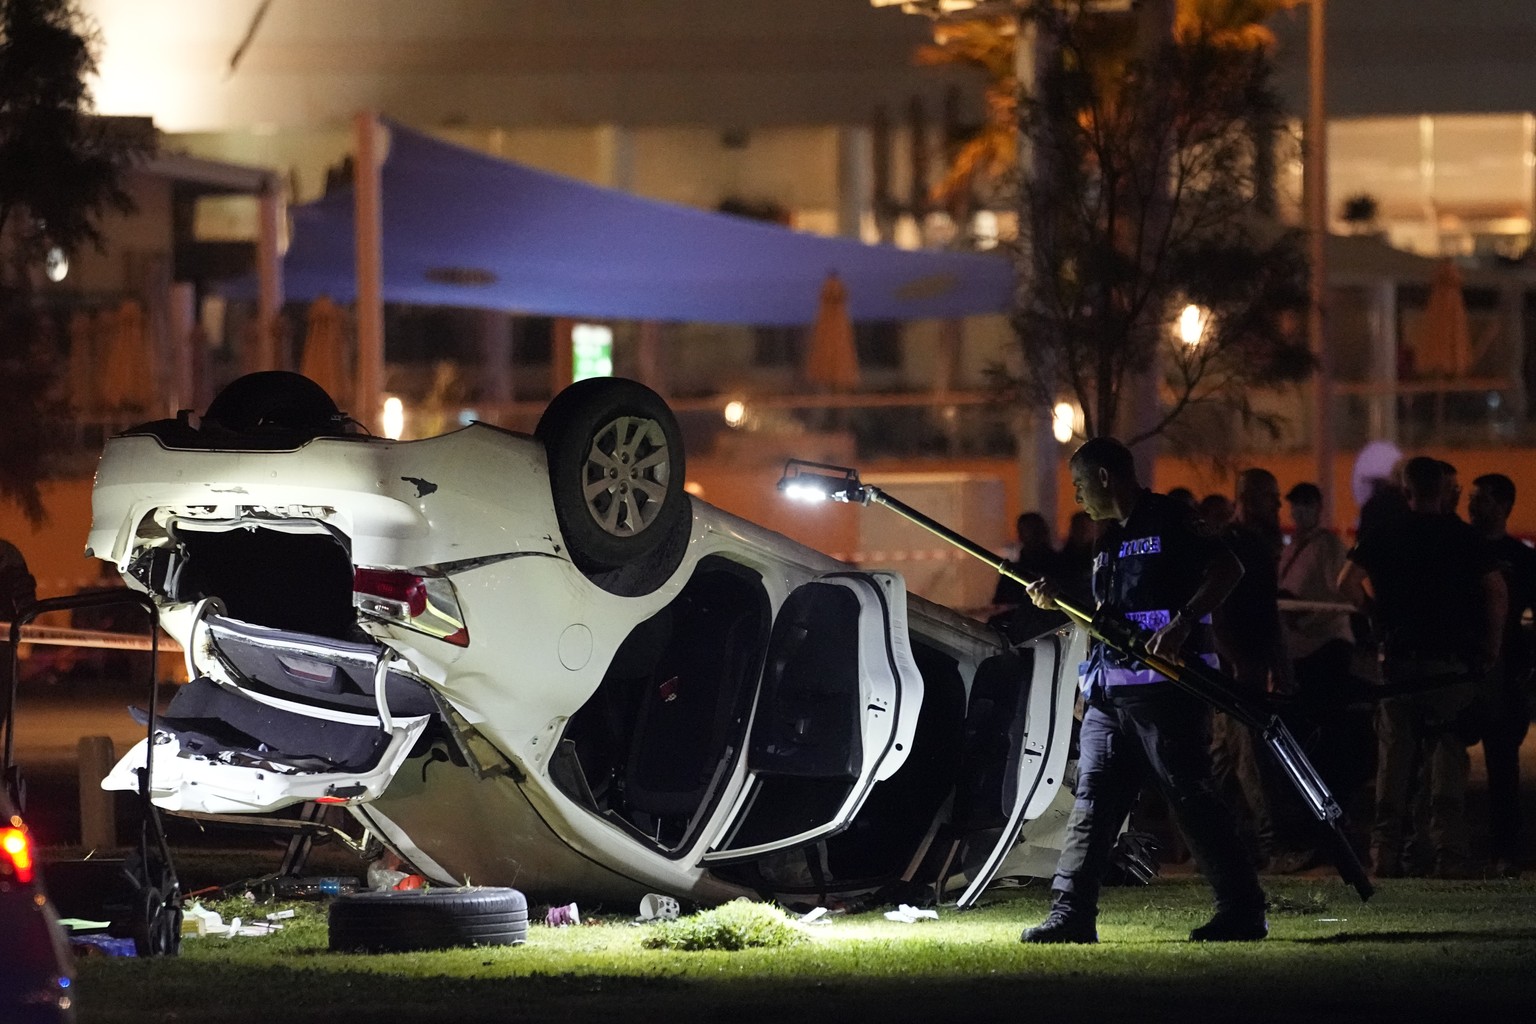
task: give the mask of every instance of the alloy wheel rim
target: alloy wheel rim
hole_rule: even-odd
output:
[[[664,431],[655,419],[622,415],[595,432],[583,469],[583,499],[592,518],[605,533],[617,537],[632,537],[642,532],[656,520],[663,508],[670,476],[669,446]]]

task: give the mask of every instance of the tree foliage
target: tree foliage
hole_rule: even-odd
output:
[[[46,252],[55,246],[67,253],[101,243],[99,221],[109,211],[130,211],[131,203],[119,180],[122,170],[143,152],[143,144],[92,115],[87,79],[96,69],[96,36],[72,0],[0,0],[0,365],[8,385],[7,401],[0,408],[0,496],[17,503],[34,523],[45,518],[38,487],[55,439],[47,424],[62,411],[52,398],[54,345],[46,318],[37,310],[32,282]]]
[[[970,137],[957,147],[941,181],[934,188],[934,199],[946,204],[953,196],[1006,181],[1016,167],[1018,154],[1018,82],[1015,73],[1015,27],[1013,19],[994,17],[969,19],[953,23],[939,22],[935,24],[934,44],[918,48],[917,62],[928,66],[957,64],[982,71],[985,83],[985,118]]]
[[[1126,431],[1125,398],[1130,382],[1152,371],[1161,387],[1159,415],[1139,422],[1128,443],[1159,434],[1178,448],[1195,449],[1211,419],[1190,414],[1205,409],[1276,433],[1280,421],[1254,403],[1255,392],[1301,381],[1312,368],[1303,333],[1307,295],[1303,236],[1268,217],[1272,142],[1284,118],[1270,81],[1269,33],[1254,21],[1287,2],[1185,0],[1174,28],[1153,40],[1134,17],[1090,13],[1082,3],[1057,0],[1034,4],[1027,14],[1047,41],[1034,91],[1016,101],[1012,137],[994,121],[974,160],[954,164],[958,175],[996,167],[999,155],[1022,135],[1032,160],[1009,177],[1020,213],[1019,261],[1023,283],[1014,319],[1020,358],[998,378],[1015,399],[1037,409],[1071,398],[1081,407],[1085,436]],[[963,35],[938,41],[960,60],[975,63],[984,52],[992,69],[1001,66],[983,38],[1011,35],[1009,22],[972,23]],[[1204,330],[1197,345],[1180,342],[1171,324],[1187,303],[1199,307]]]

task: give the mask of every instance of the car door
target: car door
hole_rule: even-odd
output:
[[[882,572],[838,572],[822,575],[792,591],[775,617],[746,749],[747,781],[704,861],[723,862],[748,859],[769,851],[802,846],[844,830],[856,816],[874,787],[900,769],[910,751],[923,698],[923,680],[911,651],[907,628],[905,583],[899,574]]]
[[[1063,788],[1073,728],[1078,669],[1086,654],[1086,636],[1080,628],[1068,628],[1043,636],[979,666],[973,690],[985,684],[994,710],[991,717],[994,742],[980,745],[991,763],[980,765],[974,775],[988,781],[976,786],[972,801],[984,805],[978,817],[1000,814],[1003,827],[979,861],[956,905],[962,907],[972,905],[995,876],[1005,860],[1035,823],[1053,827],[1059,823],[1041,821]]]

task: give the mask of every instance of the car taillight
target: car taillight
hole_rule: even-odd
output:
[[[25,884],[33,881],[34,865],[31,841],[27,831],[18,818],[12,818],[10,825],[0,829],[0,858],[19,882]]]
[[[453,585],[447,577],[425,571],[359,567],[354,570],[353,604],[362,614],[420,632],[462,647],[469,646],[469,637]]]

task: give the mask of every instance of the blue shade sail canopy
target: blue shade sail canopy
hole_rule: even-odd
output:
[[[916,251],[807,234],[779,226],[637,197],[495,158],[386,122],[390,141],[382,168],[383,294],[387,302],[494,309],[548,316],[775,325],[807,324],[815,320],[822,283],[834,272],[847,289],[849,316],[854,321],[950,318],[1008,311],[1014,290],[1014,269],[1002,254]],[[348,189],[293,209],[293,240],[284,260],[284,292],[291,301],[325,296],[346,303],[355,299],[353,195]]]

